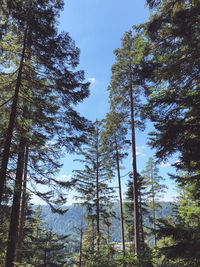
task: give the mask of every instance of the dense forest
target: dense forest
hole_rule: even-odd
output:
[[[114,54],[115,58],[108,88],[109,96],[109,110],[104,118],[91,121],[79,113],[77,108],[90,94],[90,84],[85,77],[84,71],[78,68],[80,51],[68,32],[60,32],[57,27],[60,14],[64,7],[64,0],[0,0],[0,145],[0,267],[33,266],[112,267],[116,266],[127,267],[172,267],[200,267],[200,114],[200,71],[200,0],[145,0],[150,14],[147,21],[128,30],[121,39],[121,47],[115,49]],[[150,147],[156,151],[155,156],[149,158],[140,174],[137,169],[136,130],[144,130],[146,121],[151,122],[154,128],[150,133],[147,141]],[[158,164],[170,158],[175,158],[173,165],[176,174],[170,175],[179,189],[177,201],[172,203],[160,201],[167,187],[159,173]],[[58,179],[58,174],[61,167],[61,158],[70,153],[74,154],[80,167],[74,170],[71,178],[66,181]],[[122,191],[122,173],[123,161],[131,154],[132,159],[128,172],[129,178],[124,197]],[[72,208],[66,206],[67,193],[71,189],[76,192],[75,199],[79,205]],[[36,207],[31,200],[34,194],[49,206]],[[118,184],[117,188],[112,185],[113,178],[117,180]],[[58,216],[61,221],[61,227],[56,220]]]

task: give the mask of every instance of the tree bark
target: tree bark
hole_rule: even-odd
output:
[[[135,133],[135,128],[134,111],[133,96],[132,84],[132,80],[131,78],[129,89],[130,99],[131,119],[131,129],[132,149],[132,158],[133,178],[133,190],[134,210],[134,225],[135,245],[135,254],[137,259],[139,256],[140,249],[139,244],[139,214],[138,209],[139,211],[138,202],[138,194],[137,175],[136,156],[136,152]]]
[[[119,155],[117,143],[116,138],[115,136],[116,153],[116,162],[117,166],[118,180],[119,192],[120,208],[120,216],[121,226],[121,230],[122,244],[123,256],[125,256],[125,247],[124,230],[124,224],[123,211],[122,200],[121,183],[120,169],[119,162]]]
[[[140,226],[141,230],[140,228],[141,236],[141,241],[140,248],[144,250],[145,249],[144,244],[144,228],[143,221],[142,206],[142,201],[141,194],[140,192],[139,201],[140,215]]]
[[[22,187],[22,181],[24,162],[24,157],[26,142],[26,137],[22,136],[20,141],[19,148],[16,177],[15,181],[14,194],[12,207],[10,224],[9,231],[8,244],[6,258],[6,267],[12,267],[15,256],[15,252],[17,240],[18,224],[19,218],[20,202]]]
[[[22,197],[21,209],[20,218],[19,235],[18,246],[18,250],[16,260],[19,263],[23,262],[22,261],[22,255],[21,251],[23,243],[24,235],[23,233],[25,220],[25,216],[26,200],[26,190],[27,178],[28,160],[28,145],[26,145],[25,159],[24,174],[23,188]]]
[[[43,267],[46,267],[47,265],[47,248],[45,248],[44,251],[44,262]]]
[[[99,130],[97,125],[97,147],[96,164],[96,214],[97,230],[97,249],[99,252],[100,235],[99,237],[100,233],[99,218],[100,218],[99,213],[100,212],[99,209],[99,144],[98,140],[99,136]]]
[[[83,221],[81,221],[80,236],[80,243],[79,250],[80,248],[79,262],[79,267],[82,267],[82,250],[83,236]]]
[[[157,248],[157,240],[155,231],[156,229],[156,221],[155,206],[155,202],[154,187],[154,182],[152,178],[152,202],[153,216],[153,222],[154,236],[154,247]]]

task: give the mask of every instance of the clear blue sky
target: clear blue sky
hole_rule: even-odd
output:
[[[85,71],[86,77],[94,82],[91,86],[91,95],[89,99],[85,100],[83,105],[80,106],[80,112],[88,118],[92,120],[103,118],[108,107],[107,94],[106,89],[108,85],[111,73],[110,70],[114,60],[113,50],[120,47],[120,39],[126,31],[130,29],[133,24],[138,24],[145,21],[148,15],[148,10],[144,8],[145,1],[141,0],[82,0],[65,0],[65,9],[60,20],[60,29],[64,31],[69,32],[71,37],[75,40],[76,44],[81,50],[79,67]]]
[[[111,75],[111,67],[114,62],[113,50],[120,47],[122,37],[125,32],[131,29],[132,25],[137,25],[147,20],[149,13],[144,0],[70,0],[72,1],[65,0],[65,8],[61,15],[59,29],[69,33],[72,38],[81,51],[79,69],[84,69],[86,78],[91,81],[90,93],[90,97],[78,106],[78,111],[87,118],[93,121],[97,118],[102,119],[108,110],[108,95],[107,88],[109,84],[109,80]],[[146,132],[136,132],[137,156],[138,171],[141,172],[144,168],[149,157],[155,154],[146,144],[147,140],[147,133],[153,128],[148,122]],[[165,178],[165,183],[169,188],[163,200],[170,200],[175,193],[174,189],[174,183],[169,180],[167,173],[174,172],[168,163],[158,166],[160,170],[160,175]],[[64,165],[60,173],[63,180],[72,174],[73,169],[80,168],[80,164],[72,162],[76,155],[67,155],[63,160]],[[131,170],[131,159],[129,156],[124,163],[125,169],[121,172],[126,173]],[[125,191],[126,178],[124,178],[123,187]],[[68,204],[72,202],[72,192]],[[173,160],[169,163],[174,163]]]

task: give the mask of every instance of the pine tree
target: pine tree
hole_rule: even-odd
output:
[[[127,128],[125,126],[125,119],[122,113],[118,113],[114,110],[112,109],[106,116],[104,127],[102,134],[103,151],[105,151],[105,160],[111,163],[113,167],[113,168],[117,170],[118,182],[119,192],[120,214],[121,227],[122,247],[123,254],[125,257],[125,244],[124,229],[123,206],[122,199],[121,182],[120,163],[125,156],[127,156],[127,153],[123,152],[130,142],[126,139],[127,132]]]
[[[66,250],[67,245],[68,241],[67,240],[67,236],[57,235],[47,228],[47,225],[43,221],[42,216],[42,212],[41,207],[37,207],[34,213],[29,211],[30,214],[28,220],[26,220],[24,244],[21,251],[22,255],[22,264],[32,264],[35,266],[41,265],[44,266],[66,266],[69,264],[68,257]]]
[[[3,205],[1,209],[0,226],[0,265],[3,266],[5,262],[6,251],[7,239],[7,235],[9,227],[9,221],[11,209],[10,208],[8,205]],[[3,202],[5,202],[5,203],[10,201],[10,199],[12,192],[11,190],[7,190],[6,194],[4,194]]]
[[[15,49],[5,50],[2,56],[10,58],[7,64],[12,64],[11,70],[7,73],[3,73],[2,78],[3,82],[7,76],[10,91],[14,93],[12,100],[10,117],[8,123],[7,133],[5,135],[4,149],[2,153],[1,178],[1,184],[0,188],[2,197],[4,185],[6,180],[6,172],[10,156],[11,142],[14,130],[17,137],[18,148],[17,155],[18,159],[15,186],[9,236],[9,243],[7,254],[7,265],[12,266],[14,258],[16,242],[19,213],[25,148],[27,143],[31,144],[31,153],[33,147],[37,147],[39,156],[30,154],[30,160],[33,164],[31,169],[43,176],[46,174],[41,167],[42,162],[49,164],[48,175],[54,174],[60,165],[52,160],[52,156],[58,158],[55,151],[47,156],[49,149],[43,149],[43,155],[47,157],[42,159],[41,150],[42,146],[48,145],[48,141],[55,138],[57,149],[65,146],[70,153],[85,139],[82,133],[88,126],[87,120],[81,117],[70,105],[75,104],[79,102],[88,95],[88,84],[83,82],[84,76],[82,71],[73,72],[72,70],[78,63],[78,57],[79,51],[75,46],[69,35],[63,33],[58,35],[54,23],[59,11],[63,5],[62,1],[53,2],[37,3],[31,1],[26,5],[22,6],[19,17],[22,23],[15,26],[11,25],[7,34],[7,39],[11,32],[18,41],[19,45]],[[53,208],[49,200],[50,196],[54,198],[54,203],[59,204],[64,202],[63,196],[57,190],[59,197],[59,201],[55,197],[55,193],[52,191],[42,194],[38,192]],[[58,181],[54,178],[47,177],[46,181],[39,182],[46,185],[50,179],[55,185],[62,186],[67,185]],[[20,51],[21,38],[23,40],[21,56],[14,57],[16,52]],[[43,19],[43,24],[37,19]],[[6,42],[2,40],[3,47]],[[39,181],[39,177],[37,177],[35,182]]]
[[[80,234],[80,241],[79,254],[80,252],[79,258],[79,262],[78,266],[81,267],[82,265],[82,253],[83,239],[83,230],[84,232],[83,225],[83,220],[81,221]]]
[[[191,197],[198,207],[199,189],[199,173],[200,166],[199,147],[200,149],[199,135],[200,131],[199,126],[199,67],[199,17],[200,5],[199,1],[157,1],[147,1],[151,6],[153,12],[149,21],[138,28],[138,33],[144,34],[148,44],[142,60],[140,76],[144,81],[144,85],[149,93],[149,101],[146,107],[145,111],[147,115],[152,121],[155,127],[155,131],[151,133],[151,146],[157,149],[156,157],[160,160],[166,160],[174,154],[178,155],[179,159],[174,165],[179,171],[188,173],[184,179],[181,174],[173,175],[178,184],[184,188],[190,188]],[[169,221],[165,221],[160,227],[159,236],[171,236],[173,243],[164,246],[162,252],[168,254],[168,258],[172,258],[178,261],[179,266],[199,266],[199,256],[196,247],[199,243],[198,239],[199,231],[199,223],[194,226]]]
[[[98,252],[95,248],[96,234],[95,224],[91,224],[91,227],[87,229],[83,237],[82,261],[82,266],[86,266],[90,267],[94,266],[101,267],[111,267],[118,266],[114,259],[114,255],[115,251],[112,245],[112,244],[107,243],[106,239],[101,239],[100,247]],[[74,263],[74,267],[81,266],[76,263],[75,265]]]
[[[198,58],[199,50],[199,15],[200,5],[198,1],[175,1],[155,1],[156,3],[153,14],[148,22],[144,25],[140,25],[139,30],[141,34],[145,33],[148,45],[143,56],[141,67],[142,78],[145,82],[145,86],[149,93],[149,102],[146,108],[146,114],[151,119],[154,124],[155,130],[151,134],[151,146],[157,149],[156,157],[161,160],[165,160],[174,153],[179,152],[179,161],[175,165],[180,170],[187,170],[191,172],[191,176],[194,176],[194,181],[197,178],[200,166],[199,155],[199,131],[199,80],[198,76],[199,68],[199,62]]]
[[[158,174],[159,170],[156,166],[156,162],[154,161],[152,157],[148,160],[146,167],[142,172],[142,177],[143,177],[147,192],[147,199],[149,202],[149,207],[152,213],[153,217],[153,225],[154,241],[154,245],[155,249],[157,247],[156,228],[156,220],[157,222],[156,213],[156,207],[160,207],[159,206],[157,203],[160,196],[160,193],[164,193],[166,186],[163,184],[161,184],[161,181],[164,179]]]
[[[3,189],[5,183],[11,142],[17,114],[17,107],[20,112],[21,98],[32,104],[32,111],[31,120],[35,110],[35,107],[41,111],[41,116],[47,115],[43,122],[46,134],[51,134],[51,139],[56,133],[61,144],[65,143],[68,150],[73,151],[74,147],[79,145],[83,139],[82,130],[88,126],[87,121],[83,118],[72,108],[71,103],[76,104],[84,99],[88,94],[88,83],[83,83],[84,75],[82,71],[73,72],[73,68],[77,66],[78,62],[79,51],[75,46],[69,35],[64,33],[58,34],[55,26],[59,11],[63,6],[63,1],[52,1],[48,0],[41,3],[31,1],[18,10],[21,21],[17,23],[16,27],[10,27],[7,36],[10,34],[16,38],[19,45],[15,49],[5,50],[3,56],[9,58],[8,64],[12,63],[13,66],[9,72],[2,74],[2,79],[8,78],[10,91],[14,94],[12,100],[11,111],[4,144],[4,148],[1,167],[1,184],[0,188],[2,197]],[[21,40],[23,40],[22,47],[21,56],[15,56],[20,54],[20,48]],[[64,127],[68,135],[63,136]],[[63,122],[61,127],[59,121]],[[5,83],[1,85],[5,88]]]
[[[24,239],[24,234],[25,216],[27,214],[25,214],[27,203],[27,185],[28,167],[28,145],[26,145],[25,155],[24,159],[25,161],[24,165],[23,180],[23,184],[21,200],[20,214],[19,225],[19,234],[18,232],[19,239],[18,237],[17,252],[16,261],[20,263],[21,263],[22,260],[22,256],[21,251]]]
[[[146,238],[145,231],[144,218],[148,213],[146,201],[146,187],[145,182],[143,178],[140,174],[138,174],[138,178],[139,178],[138,182],[138,186],[139,212],[139,216],[140,222],[139,220],[140,228],[140,236],[139,234],[141,247],[144,255],[146,247],[145,244],[145,236]],[[132,191],[132,183],[131,179],[132,175],[131,174],[129,175],[130,179],[128,181],[126,196],[125,203],[125,218],[127,231],[128,237],[128,241],[129,239],[130,243],[134,236],[134,228],[132,223],[134,214],[134,209],[133,200],[134,202]]]
[[[140,96],[141,88],[140,86],[141,82],[135,74],[135,70],[140,61],[140,54],[143,48],[143,39],[138,36],[133,37],[131,31],[125,34],[122,40],[122,47],[114,51],[116,58],[116,63],[112,67],[112,75],[109,89],[110,91],[110,102],[112,107],[118,108],[123,111],[124,114],[126,114],[127,122],[127,127],[130,127],[131,131],[132,156],[133,182],[134,211],[135,251],[136,257],[139,257],[139,218],[138,195],[137,175],[136,156],[136,148],[135,131],[135,127],[143,125],[140,121],[136,121],[136,116],[140,114]]]
[[[179,186],[179,195],[175,204],[175,213],[173,217],[165,220],[160,218],[157,232],[158,238],[162,240],[158,242],[162,245],[160,251],[164,256],[164,262],[184,266],[198,266],[200,262],[200,256],[198,247],[200,243],[199,237],[200,223],[199,219],[200,205],[199,200],[195,199],[193,195],[194,185],[192,184],[185,186]],[[188,179],[189,173],[182,173],[178,175],[181,176],[183,180]],[[164,240],[169,241],[164,243]]]
[[[83,150],[79,151],[80,159],[76,159],[84,165],[83,169],[74,171],[73,179],[75,183],[75,187],[78,193],[77,199],[80,199],[81,205],[86,207],[88,213],[87,217],[90,223],[96,226],[95,227],[97,242],[96,247],[97,251],[99,251],[101,232],[101,224],[105,217],[107,220],[112,214],[111,210],[112,204],[113,189],[109,186],[109,182],[112,176],[112,171],[108,168],[109,166],[105,163],[103,154],[101,151],[101,124],[98,120],[94,124],[94,128],[93,132],[88,135],[88,140]]]
[[[20,140],[17,164],[16,176],[15,180],[14,191],[13,201],[11,213],[11,218],[9,230],[9,234],[8,241],[9,239],[8,245],[6,259],[6,266],[11,267],[9,266],[13,266],[13,260],[15,255],[15,251],[17,240],[17,232],[19,215],[20,207],[20,203],[22,187],[23,168],[24,164],[24,154],[26,143],[26,138],[24,129],[24,125],[23,124],[21,131],[22,132],[22,136]]]

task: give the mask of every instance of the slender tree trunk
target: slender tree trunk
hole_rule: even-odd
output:
[[[21,251],[23,243],[24,236],[23,233],[24,225],[25,221],[25,217],[26,199],[26,190],[27,178],[28,160],[28,145],[26,145],[25,159],[24,176],[23,186],[22,199],[21,207],[19,232],[18,249],[16,260],[19,263],[23,262],[22,261],[22,255]]]
[[[95,245],[96,231],[96,227],[94,222],[92,218],[92,240],[91,245],[92,249],[91,250],[93,254],[95,250]]]
[[[96,185],[97,189],[96,196],[97,198],[96,203],[97,201],[96,206],[96,214],[97,230],[97,238],[98,236],[97,241],[97,246],[99,249],[99,236],[100,232],[99,219],[99,181],[98,170],[97,170]]]
[[[108,222],[107,227],[107,243],[109,243],[110,235],[110,224]]]
[[[154,236],[154,247],[157,248],[157,240],[155,231],[156,229],[156,220],[155,207],[155,203],[154,188],[154,181],[152,181],[152,202],[153,216],[153,222]]]
[[[144,229],[143,220],[142,207],[142,203],[141,194],[140,192],[139,198],[140,202],[139,200],[140,214],[140,226],[141,230],[140,228],[141,234],[141,243],[142,243],[140,247],[144,250],[145,249],[144,244]]]
[[[27,45],[27,41],[28,25],[27,25],[25,30],[23,44],[22,53],[19,68],[18,73],[13,100],[11,107],[11,111],[5,140],[4,145],[2,160],[0,171],[0,206],[1,204],[4,186],[6,179],[6,175],[8,162],[10,151],[11,141],[13,133],[15,120],[17,111],[17,107],[19,92],[21,84],[22,76],[22,72],[24,63],[26,47]]]
[[[47,265],[47,249],[45,247],[44,254],[44,263],[43,267],[46,267]]]
[[[117,143],[116,138],[115,136],[116,153],[116,160],[117,168],[118,178],[119,192],[120,208],[120,216],[121,226],[121,230],[122,244],[123,256],[125,256],[125,247],[124,230],[124,224],[123,211],[122,200],[121,183],[120,169],[119,162],[119,155]]]
[[[97,153],[96,158],[97,156],[96,161],[96,214],[97,230],[97,250],[99,251],[100,236],[100,232],[99,219],[100,218],[99,213],[100,212],[99,209],[99,139],[98,141],[99,135],[99,131],[97,127]]]
[[[22,136],[20,141],[19,148],[18,158],[17,167],[16,177],[14,190],[14,194],[12,207],[10,224],[9,231],[8,244],[6,258],[6,267],[12,267],[15,256],[15,252],[17,240],[18,223],[19,219],[20,202],[22,187],[22,181],[24,162],[24,157],[26,142],[26,137]]]
[[[81,221],[80,236],[80,244],[79,248],[80,246],[79,250],[80,248],[79,262],[79,267],[82,267],[82,250],[83,236],[83,221]]]
[[[139,211],[138,204],[138,194],[137,175],[136,157],[136,153],[135,134],[135,128],[134,111],[132,83],[132,79],[131,79],[129,88],[130,98],[131,118],[131,122],[132,142],[132,157],[133,177],[133,190],[134,210],[134,225],[135,245],[135,254],[137,259],[139,256],[140,249],[139,244],[139,214],[138,209]]]

